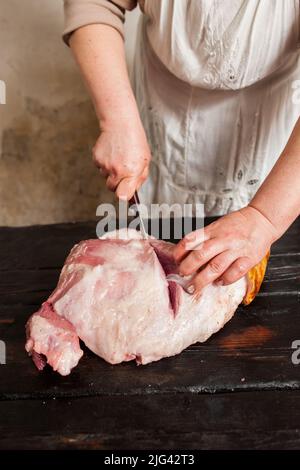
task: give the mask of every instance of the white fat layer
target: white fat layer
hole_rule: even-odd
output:
[[[93,266],[85,265],[83,278],[69,289],[64,296],[55,303],[55,310],[73,324],[79,336],[91,350],[111,363],[121,362],[130,357],[139,356],[143,364],[179,353],[188,346],[198,341],[202,342],[221,328],[231,318],[246,293],[246,279],[244,278],[229,286],[208,285],[203,291],[200,300],[196,302],[193,297],[181,290],[179,308],[175,317],[170,307],[168,285],[159,262],[155,255],[141,258],[146,248],[144,243],[140,243],[135,231],[128,234],[137,241],[124,246],[118,245],[109,253],[109,257],[103,265]],[[82,265],[73,264],[72,269],[82,269]]]

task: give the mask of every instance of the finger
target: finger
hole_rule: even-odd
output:
[[[228,250],[213,258],[207,265],[204,269],[203,269],[196,275],[195,275],[190,284],[190,286],[193,286],[193,290],[196,296],[198,296],[206,285],[210,284],[221,277],[228,268],[235,261],[237,257],[236,253],[230,250]]]
[[[229,248],[224,244],[224,240],[215,238],[207,241],[201,244],[193,250],[184,258],[180,264],[179,269],[179,273],[184,276],[191,275],[197,271],[211,260],[224,251]]]
[[[98,166],[100,174],[104,177],[106,178],[109,174],[108,169],[107,171],[104,167]]]
[[[220,284],[227,285],[234,283],[245,275],[246,275],[253,265],[253,261],[249,260],[251,259],[247,257],[240,257],[234,262],[228,268],[220,278],[218,281]]]
[[[119,183],[116,190],[116,194],[119,199],[126,200],[130,200],[133,196],[137,188],[137,179],[132,177],[127,177],[129,178],[123,178]]]
[[[174,253],[174,258],[177,263],[181,261],[184,257],[188,255],[189,252],[197,247],[201,248],[201,245],[204,241],[209,239],[209,235],[204,228],[192,232],[188,234],[175,246]]]
[[[114,175],[110,175],[107,179],[106,181],[106,185],[110,191],[115,191],[117,187],[120,182],[120,178]]]
[[[100,162],[101,162],[101,157],[98,153],[98,149],[97,151],[95,146],[92,151],[92,158],[94,163],[97,168],[101,168],[101,166],[102,166]]]

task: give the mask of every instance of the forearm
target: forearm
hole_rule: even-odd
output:
[[[147,177],[151,155],[145,132],[143,128],[129,79],[126,64],[123,38],[117,30],[111,26],[100,24],[94,24],[80,28],[73,33],[70,40],[70,45],[76,60],[89,89],[99,121],[100,129],[100,134],[93,148],[93,158],[96,165],[106,179],[106,184],[108,188],[116,193],[117,197],[129,200],[140,187]]]
[[[118,122],[139,122],[140,120],[134,96],[131,87],[128,75],[125,57],[124,43],[123,39],[117,30],[110,26],[102,24],[93,24],[81,28],[74,32],[70,40],[70,45],[75,58],[80,68],[91,95],[99,122],[102,129],[111,125],[118,120]]]
[[[279,238],[300,214],[300,119],[299,119],[287,144],[281,156],[249,205],[258,210],[270,221],[275,228]]]

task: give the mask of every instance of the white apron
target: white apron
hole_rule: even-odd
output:
[[[300,78],[300,0],[146,0],[138,37],[134,71],[134,88],[143,123],[151,146],[153,158],[149,178],[140,191],[143,203],[204,203],[206,216],[222,215],[247,205],[272,168],[284,147],[300,114],[298,105],[293,103],[293,82]]]

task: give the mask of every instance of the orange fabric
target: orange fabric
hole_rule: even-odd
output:
[[[248,284],[247,292],[243,300],[243,305],[248,305],[252,302],[259,291],[264,278],[270,253],[270,251],[268,251],[264,258],[248,272],[247,276]]]

